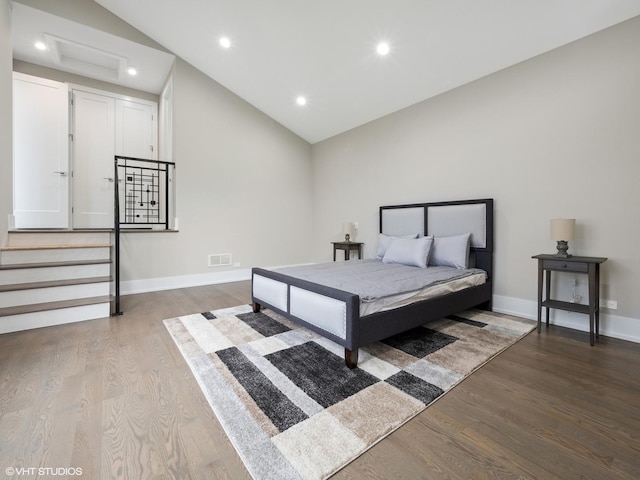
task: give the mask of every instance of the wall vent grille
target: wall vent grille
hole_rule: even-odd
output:
[[[208,267],[227,266],[232,266],[232,254],[210,254],[208,257]]]

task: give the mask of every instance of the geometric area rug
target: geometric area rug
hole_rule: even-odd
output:
[[[360,349],[358,367],[352,370],[345,366],[342,347],[308,330],[269,310],[253,313],[249,304],[165,320],[165,325],[193,373],[210,405],[252,477],[257,480],[326,479],[412,418],[478,368],[531,331],[536,324],[528,320],[491,312],[472,310],[453,315]]]

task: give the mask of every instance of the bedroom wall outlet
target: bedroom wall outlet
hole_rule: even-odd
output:
[[[353,222],[354,228],[356,230],[360,229],[359,228],[359,224],[356,220],[356,222]]]
[[[602,299],[600,301],[600,306],[604,308],[612,309],[613,310],[617,310],[617,301],[614,300]]]

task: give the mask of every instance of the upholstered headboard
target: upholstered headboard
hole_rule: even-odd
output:
[[[430,235],[440,237],[471,233],[471,251],[474,258],[475,267],[486,270],[491,280],[493,273],[493,199],[470,200],[387,206],[380,207],[380,232],[387,235],[407,235],[411,234]]]

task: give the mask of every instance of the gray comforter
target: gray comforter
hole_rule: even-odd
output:
[[[377,259],[364,259],[283,268],[276,270],[282,274],[324,285],[359,295],[361,302],[371,302],[381,298],[420,290],[428,286],[434,285],[484,272],[475,268],[462,270],[449,267],[433,266],[422,268],[397,264],[386,264]]]

